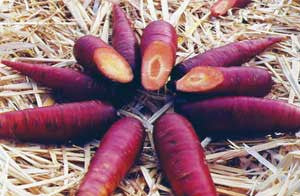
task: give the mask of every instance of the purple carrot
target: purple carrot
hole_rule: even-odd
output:
[[[65,143],[71,140],[82,142],[86,139],[101,135],[115,119],[116,117],[116,110],[111,106],[98,101],[87,101],[85,102],[78,102],[31,109],[27,109],[19,111],[8,112],[0,114],[0,138],[42,143]]]
[[[204,66],[200,66],[192,69],[184,76],[176,82],[176,87],[177,91],[191,94],[206,95],[234,95],[257,96],[264,96],[268,94],[271,90],[273,82],[270,73],[266,70],[258,68],[252,67],[218,67]]]
[[[108,90],[104,83],[98,83],[90,77],[84,74],[77,71],[71,69],[54,67],[43,64],[34,64],[19,62],[14,62],[6,60],[3,60],[0,62],[30,77],[37,82],[41,83],[41,84],[54,89],[61,93],[65,97],[78,101],[82,100],[98,98],[103,98],[108,95]]]
[[[289,131],[300,131],[300,108],[296,106],[280,101],[251,97],[220,97],[211,99],[179,105],[176,106],[176,111],[185,116],[196,126],[199,134],[206,135],[233,136],[237,135],[242,136],[247,136],[246,133],[251,135],[268,133],[278,131],[286,132]]]
[[[73,50],[74,55],[78,63],[86,67],[95,72],[99,72],[105,77],[113,81],[121,83],[128,83],[132,81],[134,76],[133,75],[132,70],[130,66],[123,56],[120,54],[113,48],[107,44],[99,38],[91,35],[85,35],[76,40]]]
[[[112,45],[116,51],[118,51],[127,61],[130,65],[133,71],[133,72],[137,73],[140,69],[139,67],[141,62],[140,61],[140,50],[137,38],[131,26],[132,26],[126,15],[119,5],[117,4],[113,4],[113,26]]]
[[[161,20],[150,22],[144,30],[141,40],[142,65],[141,72],[141,78],[143,87],[147,90],[158,90],[165,84],[174,65],[175,61],[177,46],[177,35],[175,30],[173,26],[167,22]]]
[[[261,53],[266,49],[272,45],[281,41],[285,38],[281,37],[268,37],[266,38],[254,39],[235,42],[216,48],[211,49],[205,52],[206,53],[199,54],[180,63],[173,69],[172,76],[173,79],[176,80],[180,78],[193,68],[199,66],[216,66],[221,67],[238,66],[248,61],[255,56]]]

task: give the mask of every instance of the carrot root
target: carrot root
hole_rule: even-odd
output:
[[[24,110],[4,113],[0,117],[0,137],[10,139],[33,142],[46,143],[64,143],[70,140],[81,141],[81,142],[88,138],[98,135],[105,130],[116,117],[116,110],[111,106],[98,101],[88,101],[86,102],[81,102],[64,104]]]
[[[142,69],[141,74],[143,87],[147,90],[158,90],[165,84],[174,65],[176,52],[177,48],[177,36],[174,27],[168,23],[164,21],[154,21],[147,26],[144,31],[141,42],[142,60]]]
[[[273,82],[270,74],[266,70],[258,68],[246,67],[218,67],[200,66],[192,69],[184,76],[176,82],[176,90],[186,93],[195,93],[201,95],[236,95],[259,96],[263,96],[267,95],[270,91],[272,87]]]
[[[83,180],[76,195],[79,196],[104,196],[111,195],[117,187],[119,183],[125,176],[127,172],[131,167],[142,148],[145,135],[143,128],[140,122],[133,118],[127,117],[121,119],[114,123],[105,135],[101,141],[100,145],[93,158],[89,167],[88,171]]]
[[[115,2],[113,5],[113,26],[112,45],[116,51],[118,51],[127,61],[130,65],[135,75],[140,71],[140,66],[141,62],[140,55],[140,48],[135,34],[131,26],[132,26],[126,15],[119,5]]]
[[[300,108],[284,102],[266,99],[251,97],[221,97],[195,102],[177,105],[175,110],[187,117],[193,124],[197,128],[200,135],[227,136],[245,136],[248,131],[248,136],[255,135],[260,135],[277,131],[298,131],[300,128]]]
[[[99,72],[107,78],[114,81],[122,83],[127,83],[133,80],[133,75],[132,70],[130,66],[126,60],[115,50],[104,42],[101,39],[91,35],[87,35],[82,37],[77,40],[74,46],[74,55],[77,60],[81,65],[86,66],[90,69],[94,70],[98,69]]]
[[[269,37],[265,38],[255,39],[235,42],[216,48],[211,49],[205,52],[206,53],[199,54],[194,57],[188,59],[175,66],[172,72],[172,79],[177,80],[182,77],[193,68],[199,66],[206,66],[223,67],[238,66],[246,62],[255,56],[261,53],[266,49],[272,45],[281,41],[285,39],[284,37]]]
[[[204,150],[202,148],[195,132],[191,124],[183,117],[177,114],[164,114],[156,123],[154,129],[154,140],[160,163],[163,171],[166,175],[171,185],[174,195],[184,195],[189,196],[196,195],[215,196],[217,195],[205,158]]]
[[[52,88],[59,93],[61,93],[63,97],[70,99],[73,101],[78,101],[97,98],[103,99],[107,99],[107,95],[109,94],[109,90],[104,83],[97,82],[92,78],[84,74],[71,69],[54,67],[42,64],[35,64],[19,62],[14,62],[6,60],[2,60],[1,63],[14,69],[30,77],[34,80],[48,87]]]

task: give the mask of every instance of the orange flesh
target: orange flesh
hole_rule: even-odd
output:
[[[142,63],[142,83],[143,87],[147,90],[159,90],[166,82],[168,78],[174,64],[174,55],[170,46],[167,44],[161,41],[153,41],[147,48],[143,56]]]
[[[202,66],[200,67],[196,67],[192,69],[182,78],[176,82],[176,88],[178,91],[187,92],[203,92],[208,91],[216,87],[224,81],[223,73],[219,70],[213,67],[206,67]]]
[[[95,50],[94,55],[94,61],[97,66],[98,70],[106,77],[114,81],[116,81],[122,83],[127,83],[132,81],[133,79],[133,74],[132,70],[130,66],[124,58],[113,49],[111,48],[99,48]]]
[[[221,0],[220,2],[216,3],[214,7],[213,6],[213,10],[214,14],[221,15],[222,15],[226,14],[229,9],[232,8],[233,4],[233,1],[231,0]]]

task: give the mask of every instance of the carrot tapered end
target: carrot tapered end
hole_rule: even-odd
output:
[[[223,74],[221,71],[213,67],[206,67],[203,66],[194,68],[186,74],[186,75],[176,82],[176,88],[178,91],[185,92],[198,92],[207,91],[213,88],[222,83],[224,79]]]
[[[234,6],[235,2],[235,0],[219,0],[218,2],[214,4],[211,8],[211,15],[216,17],[218,16],[222,16],[226,14],[229,9],[230,9]]]
[[[134,76],[131,68],[127,61],[119,54],[113,49],[111,48],[99,48],[95,50],[94,55],[94,61],[97,66],[98,70],[106,77],[114,81],[116,81],[122,83],[128,83],[132,81]]]
[[[174,60],[172,48],[167,44],[161,41],[154,41],[149,45],[144,53],[142,61],[142,83],[143,87],[147,90],[159,90],[166,82],[168,78],[174,64]]]

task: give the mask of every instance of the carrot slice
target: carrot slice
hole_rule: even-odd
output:
[[[142,83],[145,89],[150,90],[156,90],[162,87],[165,83],[165,82],[168,78],[173,66],[172,48],[168,45],[165,43],[161,41],[154,41],[149,45],[144,54],[142,68]]]
[[[130,83],[133,79],[133,72],[129,64],[124,57],[120,54],[114,49],[99,38],[91,35],[83,36],[77,40],[74,46],[74,55],[77,61],[82,65],[95,72],[99,71],[103,76],[111,80],[122,83]]]
[[[173,26],[167,22],[162,20],[158,20],[150,23],[144,30],[141,40],[141,50],[142,58],[141,79],[143,87],[147,90],[159,90],[166,83],[173,66],[174,66],[176,54],[177,46],[177,35],[175,30]]]
[[[213,67],[196,67],[186,74],[186,75],[176,82],[176,89],[183,92],[197,92],[208,91],[214,88],[220,84],[224,81],[223,73],[220,70]]]
[[[97,67],[101,73],[109,79],[117,81],[121,83],[127,83],[133,80],[133,73],[131,68],[124,58],[119,54],[115,52],[116,51],[111,48],[99,48],[95,50],[94,55],[94,61]]]

